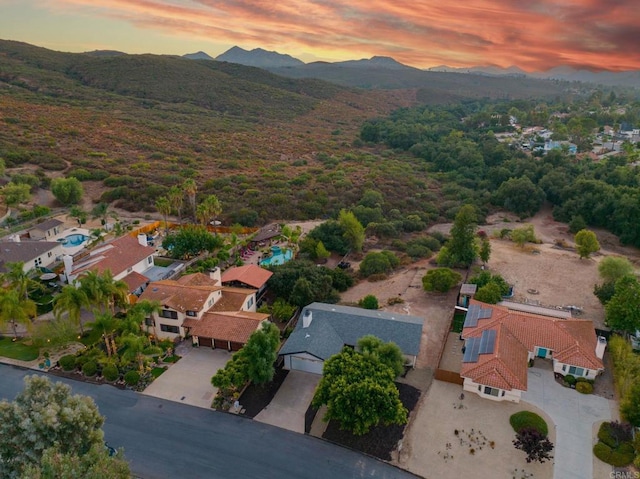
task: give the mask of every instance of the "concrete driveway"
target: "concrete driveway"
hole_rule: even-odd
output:
[[[171,365],[168,370],[160,376],[144,390],[143,394],[205,408],[210,408],[212,400],[217,391],[211,384],[211,378],[218,370],[223,368],[230,359],[232,354],[225,350],[202,347],[197,349],[187,345],[176,352],[183,357],[178,362]]]
[[[304,433],[305,419],[305,414],[312,399],[316,388],[322,376],[316,374],[299,371],[290,371],[270,404],[257,415],[254,418],[254,420],[300,433]]]
[[[592,448],[593,444],[593,423],[612,420],[611,408],[615,406],[615,402],[593,395],[583,395],[572,389],[563,387],[555,381],[553,372],[546,363],[540,367],[529,368],[528,377],[528,390],[522,394],[522,400],[539,408],[549,415],[555,424],[556,432],[556,441],[554,451],[554,479],[581,479],[594,477]]]

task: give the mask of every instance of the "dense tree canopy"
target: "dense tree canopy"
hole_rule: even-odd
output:
[[[640,329],[640,284],[635,277],[629,275],[623,277],[616,281],[615,286],[615,293],[606,305],[605,309],[607,325],[614,330],[634,334]]]
[[[104,455],[99,459],[104,461],[107,454],[103,444],[103,433],[101,429],[104,421],[92,399],[86,396],[72,395],[70,386],[60,383],[51,383],[47,378],[40,376],[26,376],[25,381],[25,388],[13,402],[1,401],[0,408],[0,476],[9,478],[21,475],[28,466],[39,467],[42,461],[47,462],[47,450],[55,448],[50,454],[74,455],[80,458],[95,448],[101,448]]]
[[[313,401],[314,408],[327,404],[326,421],[334,419],[340,422],[341,428],[351,431],[357,435],[365,434],[374,426],[381,424],[404,424],[407,420],[407,411],[401,403],[398,390],[394,383],[395,371],[384,363],[376,354],[364,354],[347,347],[341,352],[325,361],[323,375],[317,388]]]
[[[82,185],[78,179],[73,177],[68,178],[56,178],[51,181],[51,191],[55,198],[61,203],[66,206],[78,204],[82,198],[84,192]]]
[[[171,233],[167,235],[162,244],[163,248],[167,249],[172,257],[176,258],[185,259],[193,257],[205,252],[213,252],[214,250],[223,246],[224,242],[220,236],[211,234],[203,226],[187,226],[179,229],[176,233]]]

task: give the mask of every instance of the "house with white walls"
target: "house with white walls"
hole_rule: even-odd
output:
[[[528,363],[538,357],[552,361],[554,373],[564,376],[571,375],[577,378],[595,379],[604,369],[603,358],[606,346],[606,338],[596,336],[593,321],[583,319],[563,318],[513,309],[503,305],[494,305],[471,300],[466,316],[461,336],[465,341],[460,375],[464,380],[463,389],[493,400],[519,402],[522,391],[527,391]]]

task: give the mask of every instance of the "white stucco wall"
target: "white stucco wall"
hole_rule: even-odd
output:
[[[517,403],[520,401],[522,391],[514,389],[510,390],[505,390],[499,389],[499,393],[497,397],[483,393],[485,386],[477,383],[466,377],[463,384],[463,390],[476,394],[483,398],[499,402],[506,401]]]

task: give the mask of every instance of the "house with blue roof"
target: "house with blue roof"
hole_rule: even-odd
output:
[[[406,363],[414,367],[419,352],[424,319],[419,317],[375,310],[321,303],[316,302],[305,307],[295,328],[281,349],[279,354],[284,358],[284,369],[304,371],[322,375],[324,361],[341,351],[344,346],[355,347],[359,339],[368,335],[373,335],[385,342],[393,342],[398,345],[406,359]]]

